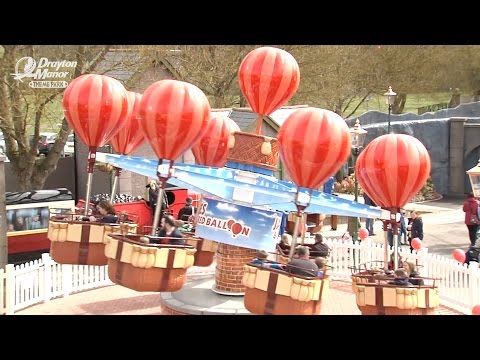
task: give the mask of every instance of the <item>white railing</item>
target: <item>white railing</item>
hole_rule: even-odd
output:
[[[48,254],[43,254],[41,259],[17,266],[7,265],[5,270],[0,269],[0,314],[12,314],[29,306],[47,301],[59,297],[64,297],[70,294],[113,284],[108,277],[107,266],[63,265],[55,263]],[[472,307],[480,303],[480,272],[477,263],[472,262],[470,266],[460,264],[454,260],[441,256],[428,253],[428,249],[424,248],[420,251],[411,253],[400,248],[399,252],[404,260],[409,260],[420,265],[420,271],[422,276],[437,278],[442,305],[470,315]],[[384,261],[383,245],[367,240],[359,244],[354,244],[335,239],[330,239],[325,241],[331,249],[329,265],[333,266],[331,273],[333,279],[350,280],[353,266],[374,261]],[[215,262],[209,267],[191,267],[187,273],[189,277],[194,276],[212,275],[215,271]]]
[[[68,265],[55,263],[48,253],[42,254],[42,258],[31,262],[15,266],[11,264],[7,265],[5,269],[0,269],[0,314],[12,314],[32,305],[48,301],[55,298],[68,296],[70,294],[105,286],[114,285],[109,279],[107,266]],[[210,275],[215,272],[215,263],[208,267],[191,267],[188,271],[189,276],[195,276]]]
[[[422,276],[438,279],[435,283],[439,288],[441,304],[463,313],[470,314],[473,306],[480,304],[480,271],[478,262],[470,262],[470,265],[461,264],[453,259],[438,255],[429,253],[427,248],[412,252],[404,248],[399,248],[399,253],[402,259],[416,263]],[[374,243],[370,240],[354,245],[350,242],[344,242],[338,239],[330,239],[325,241],[331,249],[329,263],[332,267],[331,277],[339,279],[350,280],[353,266],[374,261],[379,261],[379,267],[383,267],[384,255],[384,244]]]

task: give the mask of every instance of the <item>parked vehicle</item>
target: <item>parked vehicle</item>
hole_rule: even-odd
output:
[[[6,147],[3,133],[1,131],[0,133],[0,152],[1,154],[5,154],[6,150]]]
[[[40,135],[37,146],[37,154],[47,156],[51,147],[52,147],[57,137],[57,133],[46,132],[42,133],[38,134]],[[33,135],[31,135],[30,138],[30,145],[34,147],[34,144],[32,144],[33,139]]]
[[[74,134],[69,134],[68,137],[64,147],[63,154],[63,156],[73,156],[74,154],[75,147],[74,144]]]

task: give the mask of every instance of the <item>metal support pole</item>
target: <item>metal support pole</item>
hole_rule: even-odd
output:
[[[387,221],[383,221],[384,239],[384,270],[386,271],[388,270],[389,254],[388,235],[388,223]]]
[[[164,191],[163,190],[165,186],[166,178],[161,178],[162,184],[159,190],[159,194],[157,199],[157,203],[155,207],[154,217],[152,226],[151,235],[151,236],[155,236],[156,234],[156,230],[160,221],[160,215],[162,206],[163,198]]]
[[[121,173],[121,169],[119,168],[115,168],[114,180],[113,182],[111,194],[110,198],[110,202],[113,202],[116,192],[116,189],[118,185],[119,177]]]
[[[394,258],[394,270],[398,269],[398,227],[396,223],[392,223],[393,233],[393,240]]]
[[[91,146],[90,148],[89,146],[88,163],[88,170],[87,168],[88,173],[87,184],[85,200],[85,204],[84,215],[88,217],[88,211],[90,207],[91,188],[93,176],[94,167],[96,159],[96,147]]]
[[[389,104],[388,107],[388,127],[387,134],[390,134],[391,127],[390,120],[391,111],[392,105]]]
[[[8,262],[8,251],[7,228],[6,205],[5,195],[6,191],[5,172],[5,157],[2,155],[0,155],[0,269],[4,269]],[[3,286],[3,278],[2,280],[2,284]],[[3,296],[3,292],[2,294],[0,296]]]
[[[352,236],[353,244],[356,244],[358,240],[358,224],[359,220],[356,216],[355,221],[353,228],[353,232]],[[357,175],[354,171],[355,180],[354,181],[354,201],[358,203],[358,191],[359,193]],[[353,153],[353,167],[355,172],[356,163],[358,155],[358,154],[360,150],[359,148],[355,147]]]
[[[297,236],[300,222],[302,215],[299,210],[295,215],[296,216],[295,221],[292,239],[292,243],[290,249],[289,258],[292,259],[295,252],[297,241]]]
[[[174,162],[175,161],[171,160],[170,163],[167,177],[164,177],[160,176],[160,174],[158,170],[157,171],[157,175],[159,179],[161,182],[159,190],[159,194],[157,199],[157,203],[155,209],[154,217],[152,226],[151,235],[151,236],[155,236],[156,234],[156,230],[160,221],[160,215],[163,201],[164,191],[167,180],[170,176],[171,172]],[[163,163],[163,159],[159,159],[158,163],[158,167]]]

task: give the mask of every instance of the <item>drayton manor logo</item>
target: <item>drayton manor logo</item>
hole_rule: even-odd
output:
[[[15,80],[22,82],[26,78],[30,78],[35,79],[29,82],[29,86],[33,88],[66,88],[69,82],[62,80],[49,80],[52,79],[64,79],[70,76],[70,71],[64,71],[66,67],[74,69],[77,65],[77,61],[68,61],[64,60],[60,61],[50,61],[45,57],[41,57],[37,64],[35,59],[31,57],[23,57],[17,61],[15,68],[15,72],[13,75]]]

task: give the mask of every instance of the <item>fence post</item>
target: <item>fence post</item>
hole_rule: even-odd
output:
[[[43,302],[47,302],[51,299],[52,285],[52,271],[51,267],[53,263],[53,261],[48,253],[44,253],[43,255],[42,253],[42,261],[44,265],[44,280],[43,284],[44,288],[43,291],[44,297]]]
[[[63,297],[64,297],[68,296],[71,292],[72,284],[72,265],[68,265],[64,264],[61,268],[62,276],[62,287]]]
[[[479,263],[470,260],[468,268],[469,272],[469,299],[470,311],[475,305],[479,304],[478,302],[478,298],[479,292],[478,285],[479,267]]]
[[[15,289],[16,285],[15,278],[15,269],[13,264],[7,264],[5,267],[6,284],[5,288],[6,294],[6,302],[5,306],[6,310],[6,315],[14,315],[15,297]]]
[[[423,276],[429,276],[427,267],[425,266],[424,265],[428,256],[428,249],[427,247],[423,247],[419,250],[418,255],[418,257],[416,267],[417,267],[417,271],[420,271],[420,274],[423,274]],[[420,268],[419,266],[420,264]]]

